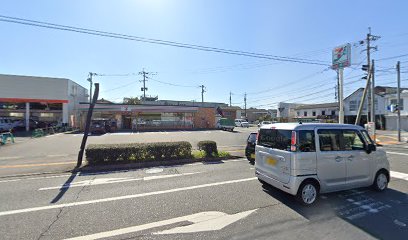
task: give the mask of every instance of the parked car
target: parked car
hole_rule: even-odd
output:
[[[255,151],[256,141],[257,133],[255,132],[251,133],[250,133],[247,139],[247,142],[245,150],[245,155],[250,162],[254,162],[255,160]]]
[[[14,128],[13,121],[11,119],[7,118],[0,118],[0,132],[9,131]]]
[[[240,127],[247,127],[248,129],[249,125],[249,124],[246,120],[242,119],[235,119],[235,126]]]
[[[95,133],[104,134],[108,132],[113,132],[117,130],[117,124],[116,120],[101,118],[96,118],[98,119],[94,119],[91,121],[90,130],[91,133]]]
[[[25,119],[18,119],[13,121],[13,127],[16,129],[24,129],[26,125]],[[36,121],[32,119],[29,119],[29,128],[31,129],[35,129],[39,127],[41,127],[39,123],[39,122]],[[44,126],[43,123],[42,126]]]
[[[263,122],[258,123],[258,127],[260,127],[264,125],[268,125],[273,123],[270,121],[261,121]]]
[[[91,121],[90,130],[91,133],[96,134],[105,134],[107,131],[107,125],[105,120],[98,120],[96,119]]]
[[[221,118],[217,121],[216,128],[218,129],[227,130],[232,132],[235,126],[235,124],[233,120],[226,118]]]
[[[390,168],[385,151],[377,147],[364,128],[358,126],[345,124],[285,123],[280,123],[262,127],[259,131],[256,148],[255,174],[262,183],[270,185],[295,196],[302,204],[307,205],[313,204],[318,198],[319,194],[355,188],[371,186],[378,191],[386,190],[390,177]]]

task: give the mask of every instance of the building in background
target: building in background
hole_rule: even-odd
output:
[[[306,122],[314,121],[325,122],[337,123],[338,121],[339,104],[336,102],[334,103],[311,104],[308,104],[300,105],[294,108],[296,112],[296,120]]]
[[[376,118],[375,120],[377,129],[385,129],[387,120],[385,116],[388,114],[387,109],[387,99],[389,95],[395,95],[397,90],[395,87],[377,86],[375,88],[375,114]],[[347,97],[344,99],[345,123],[354,124],[356,119],[357,114],[364,88],[359,88]],[[367,115],[369,114],[368,107],[368,94],[364,102],[362,114],[360,122],[360,125],[364,125],[367,121]],[[400,90],[406,90],[405,88]]]
[[[147,130],[192,129],[210,129],[215,128],[216,120],[216,109],[212,107],[205,107],[161,105],[130,104],[110,103],[97,103],[95,106],[92,118],[101,119],[99,118],[114,120],[117,124],[118,129],[127,130],[135,130],[139,131]],[[89,107],[89,102],[84,102],[79,104],[79,113],[81,120],[80,128],[83,129],[86,119],[87,112]]]
[[[264,109],[249,108],[246,112],[247,112],[247,121],[251,123],[252,123],[268,116],[272,119],[271,115],[270,117],[270,112],[268,110]]]
[[[87,90],[80,85],[69,79],[61,78],[27,76],[9,75],[0,74],[0,117],[7,117],[24,120],[28,128],[29,119],[50,123],[54,122],[65,123],[74,127],[79,123],[77,113],[78,103],[87,101],[89,96]]]
[[[408,108],[407,110],[408,104],[408,90],[402,90],[400,94],[400,101],[399,105],[400,113],[400,124],[401,130],[408,131]],[[393,113],[389,111],[386,112],[385,118],[386,126],[386,130],[397,130],[397,112]],[[393,105],[397,105],[397,95],[395,92],[394,94],[390,94],[386,95],[386,105],[388,106]]]
[[[141,101],[140,103],[143,105],[152,105],[171,106],[185,106],[202,107],[215,108],[219,107],[223,108],[228,107],[228,104],[224,103],[210,102],[206,102],[188,101],[168,100],[157,100],[157,98],[156,96],[156,100],[148,101]]]
[[[296,120],[296,112],[295,108],[301,105],[305,105],[304,104],[296,103],[292,103],[280,102],[278,103],[277,114],[277,118],[279,122],[291,122]]]

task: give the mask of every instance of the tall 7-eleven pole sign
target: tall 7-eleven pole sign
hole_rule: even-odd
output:
[[[332,52],[332,69],[336,70],[338,74],[338,83],[339,113],[339,123],[342,124],[344,123],[344,111],[343,84],[343,71],[345,67],[349,67],[351,64],[351,46],[349,43],[338,47],[334,48]]]

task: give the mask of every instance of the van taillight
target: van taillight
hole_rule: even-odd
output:
[[[296,131],[292,131],[291,140],[291,151],[294,152],[298,149],[296,149],[296,144],[297,140],[296,137],[297,139]]]

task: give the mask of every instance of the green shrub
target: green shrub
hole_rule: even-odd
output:
[[[122,163],[146,161],[174,160],[181,159],[186,159],[191,157],[191,151],[192,147],[190,143],[185,141],[181,142],[141,143],[117,144],[91,144],[86,147],[86,158],[89,165],[93,165],[105,163],[113,163],[118,162]]]
[[[206,141],[202,141],[198,142],[198,148],[199,150],[203,150],[206,154],[206,156],[211,157],[216,155],[218,151],[217,149],[217,145],[215,141],[211,141],[207,140]]]

